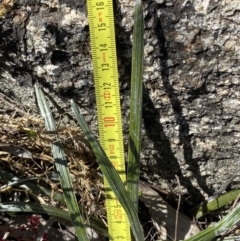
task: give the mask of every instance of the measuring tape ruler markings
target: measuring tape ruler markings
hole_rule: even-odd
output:
[[[126,181],[123,145],[122,126],[120,103],[117,64],[116,55],[115,36],[112,0],[87,0],[88,10],[88,16],[90,29],[91,45],[95,85],[96,98],[98,114],[98,121],[100,137],[100,142],[108,157],[109,158],[119,174],[123,182]],[[111,190],[109,185],[105,179],[104,181],[106,197],[106,204],[109,233],[112,240],[121,239],[125,241],[131,241],[130,227],[124,210]]]

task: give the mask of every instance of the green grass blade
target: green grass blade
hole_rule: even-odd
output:
[[[234,201],[238,196],[240,192],[240,189],[237,189],[224,194],[213,200],[207,203],[202,205],[198,208],[190,213],[192,215],[197,219],[207,214],[216,210],[229,203],[230,202]]]
[[[203,231],[202,231],[190,238],[185,240],[186,241],[210,241],[214,238],[230,230],[236,225],[240,223],[240,202],[232,211],[221,220],[217,223]]]
[[[42,91],[41,90],[37,84],[35,84],[35,91],[37,99],[37,100],[40,110],[42,117],[43,117],[47,132],[48,131],[56,131],[56,125],[49,107],[45,98]]]
[[[55,134],[56,141],[51,144],[52,151],[55,162],[56,169],[58,173],[66,204],[71,217],[72,222],[76,232],[78,239],[83,241],[87,241],[89,240],[84,227],[84,224],[80,210],[74,193],[69,171],[67,164],[67,160],[64,153],[61,143],[57,134]],[[48,131],[57,132],[56,125],[49,107],[45,98],[40,88],[35,84],[35,88],[38,104],[45,122],[46,130]]]
[[[50,206],[42,204],[34,203],[28,202],[30,203],[22,202],[8,202],[4,203],[0,203],[0,212],[11,212],[16,213],[21,212],[19,213],[26,212],[42,214],[46,214],[50,216],[57,217],[61,219],[71,221],[71,218],[68,212],[55,207]],[[105,236],[109,236],[107,230],[102,222],[94,218],[90,218],[90,223],[91,224],[87,223],[85,225],[90,227],[94,229]]]
[[[228,237],[222,237],[218,238],[215,240],[213,241],[236,241],[240,240],[240,236],[232,236]]]
[[[127,190],[129,193],[130,197],[134,204],[136,210],[138,210],[138,185],[140,169],[140,164],[141,138],[142,110],[142,106],[143,78],[143,52],[144,48],[143,29],[143,18],[142,5],[141,0],[136,0],[135,7],[134,23],[133,40],[132,63],[131,81],[130,112],[130,121],[129,138],[128,159],[127,182]]]
[[[76,118],[83,132],[87,138],[94,152],[101,169],[111,188],[117,198],[123,207],[128,217],[130,225],[131,225],[132,231],[137,241],[143,241],[144,237],[141,225],[136,211],[132,201],[130,199],[122,181],[111,162],[108,158],[106,154],[100,145],[97,141],[89,127],[84,119],[81,114],[77,106],[74,101],[71,101],[71,105]]]
[[[46,188],[39,184],[36,184],[32,182],[26,181],[27,182],[16,184],[16,186],[17,186],[27,191],[27,192],[31,192],[33,195],[37,195],[42,194],[40,195],[46,196],[53,199],[54,200],[59,202],[64,203],[64,199],[62,193],[56,191],[52,192],[52,191]],[[20,180],[20,178],[16,176],[1,169],[0,168],[0,173],[1,181],[7,183]]]

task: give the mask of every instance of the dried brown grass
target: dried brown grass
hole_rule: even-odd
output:
[[[6,115],[0,115],[0,166],[5,171],[13,173],[19,177],[37,177],[42,178],[48,187],[54,192],[62,192],[60,184],[52,181],[47,177],[56,173],[54,165],[54,160],[51,154],[51,144],[54,140],[53,135],[46,133],[43,120],[37,116],[25,115],[17,118],[14,114],[10,117]],[[57,131],[61,139],[68,162],[68,166],[72,177],[74,189],[76,194],[79,199],[79,203],[83,206],[88,215],[93,215],[96,217],[103,217],[105,212],[104,208],[103,191],[103,185],[102,176],[100,172],[94,156],[89,147],[88,143],[80,132],[78,127],[62,127]],[[54,203],[50,200],[46,201],[44,197],[45,203]]]

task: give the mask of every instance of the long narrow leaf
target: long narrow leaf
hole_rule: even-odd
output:
[[[62,193],[56,191],[52,192],[52,191],[46,188],[39,184],[36,184],[32,182],[27,181],[23,184],[24,183],[19,183],[15,185],[21,188],[22,188],[28,192],[30,192],[34,195],[38,195],[40,194],[44,196],[50,197],[54,200],[59,202],[64,203],[64,199]],[[20,180],[20,178],[16,176],[1,169],[0,168],[0,173],[1,181],[9,183],[10,182],[14,182]]]
[[[134,204],[136,210],[138,210],[138,185],[140,169],[140,162],[141,140],[141,134],[142,112],[142,101],[143,81],[142,83],[143,75],[143,50],[144,46],[143,39],[143,18],[142,5],[141,0],[136,0],[135,7],[134,23],[133,40],[132,62],[131,83],[130,116],[129,144],[128,153],[128,160],[127,183],[127,190],[129,193],[130,197]]]
[[[133,233],[137,241],[143,241],[144,237],[141,225],[139,221],[138,216],[132,201],[129,197],[122,181],[111,162],[102,148],[95,138],[92,132],[84,119],[81,114],[77,106],[72,99],[71,105],[76,118],[83,132],[86,136],[94,152],[101,169],[111,188],[117,198],[125,210],[129,220]]]
[[[35,91],[37,99],[41,114],[44,119],[45,124],[47,132],[48,131],[56,131],[56,125],[49,107],[45,98],[42,91],[41,90],[37,84],[35,84]]]
[[[89,240],[84,227],[84,223],[82,217],[73,189],[73,186],[71,180],[66,158],[59,138],[57,134],[55,134],[56,141],[51,144],[53,156],[55,161],[56,169],[59,175],[61,186],[63,190],[64,198],[69,212],[71,217],[72,222],[76,232],[76,234],[79,240],[87,241]],[[56,125],[49,107],[45,98],[40,88],[35,84],[35,88],[38,104],[45,122],[45,124],[47,131],[57,132]]]
[[[28,202],[30,203],[22,202],[8,202],[4,203],[0,203],[0,212],[6,212],[10,213],[11,212],[16,213],[21,212],[19,213],[26,212],[37,213],[42,214],[46,214],[50,216],[57,217],[61,219],[71,221],[71,218],[68,212],[55,207],[50,206],[42,204],[34,203]],[[108,235],[107,229],[104,227],[103,223],[96,219],[90,217],[90,224],[88,223],[84,224],[94,229],[105,236],[109,236]]]
[[[196,235],[190,238],[185,240],[186,241],[210,241],[214,238],[230,230],[236,225],[240,223],[240,202],[232,211],[221,220],[219,222],[203,231],[202,231]]]
[[[203,204],[195,210],[188,212],[192,215],[197,219],[207,214],[216,210],[229,203],[230,202],[234,201],[236,199],[240,192],[240,189],[236,189],[238,190],[233,190],[224,194],[213,200],[205,204]]]

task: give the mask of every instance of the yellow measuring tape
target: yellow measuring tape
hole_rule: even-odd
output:
[[[121,111],[120,107],[119,88],[115,41],[114,20],[112,0],[87,0],[88,15],[90,30],[91,48],[93,64],[96,97],[98,116],[98,121],[100,137],[100,142],[108,157],[111,161],[119,174],[123,182],[126,180],[122,130]],[[118,240],[131,241],[130,227],[124,210],[111,190],[106,180],[104,180],[106,199],[106,203],[108,226],[110,236],[110,240]]]

